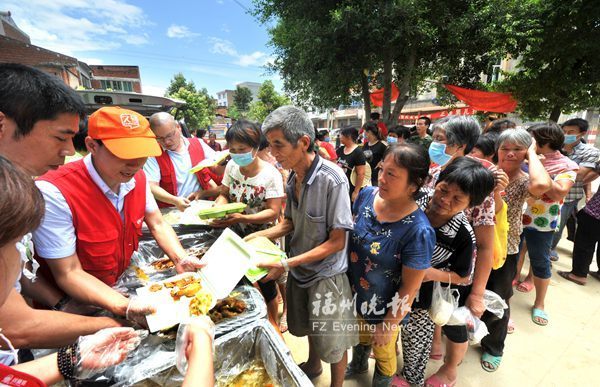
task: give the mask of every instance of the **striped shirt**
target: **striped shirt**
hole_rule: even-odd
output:
[[[579,142],[573,149],[572,153],[567,155],[570,159],[579,165],[579,167],[585,167],[593,169],[597,167],[600,156],[600,150],[592,145]],[[566,202],[579,201],[585,194],[584,185],[582,181],[576,181],[568,193],[564,200]]]

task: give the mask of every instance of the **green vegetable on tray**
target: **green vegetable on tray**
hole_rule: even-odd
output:
[[[236,213],[240,213],[246,208],[246,204],[242,203],[227,203],[229,204],[220,205],[209,208],[202,209],[198,213],[199,219],[212,219],[225,217],[227,214]]]

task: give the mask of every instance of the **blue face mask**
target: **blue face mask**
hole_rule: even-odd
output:
[[[230,155],[233,161],[241,167],[244,167],[252,163],[254,159],[253,151],[250,151],[250,152],[238,154],[234,153],[230,153]]]
[[[452,157],[451,155],[446,154],[445,149],[446,151],[446,144],[440,143],[435,141],[431,143],[428,151],[431,161],[440,166],[443,166],[449,162]]]
[[[565,144],[569,145],[574,143],[578,140],[577,135],[565,135],[565,137],[564,144]]]
[[[330,137],[325,137],[324,140],[326,142],[330,142]]]
[[[389,136],[387,138],[387,143],[390,144],[397,143],[398,141],[399,140],[395,137]]]

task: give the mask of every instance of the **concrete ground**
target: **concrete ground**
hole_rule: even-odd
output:
[[[571,270],[573,243],[563,238],[559,245],[560,261],[553,263],[553,274],[546,300],[546,310],[549,315],[549,325],[542,327],[534,324],[531,320],[531,309],[534,299],[534,292],[524,293],[516,291],[511,301],[512,316],[516,325],[516,331],[507,337],[505,351],[501,366],[495,373],[489,373],[483,370],[480,365],[481,349],[477,346],[471,347],[459,369],[458,386],[563,386],[600,386],[600,379],[594,370],[598,363],[600,348],[600,281],[590,276],[585,286],[580,286],[566,280],[556,274],[557,270]],[[308,346],[306,338],[296,338],[285,332],[284,337],[296,362],[301,363],[308,358]],[[353,380],[346,381],[343,386],[370,386],[375,361],[370,359],[369,373]],[[313,380],[314,385],[320,387],[329,386],[330,378],[329,367],[324,363],[324,372],[320,377]],[[443,361],[430,361],[427,368],[426,376],[433,375]],[[398,356],[398,368],[402,368],[402,356]],[[597,270],[596,259],[590,269]],[[528,269],[527,263],[523,270],[524,277]]]

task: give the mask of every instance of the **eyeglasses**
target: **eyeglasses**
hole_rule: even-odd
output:
[[[172,132],[167,135],[163,137],[158,137],[157,135],[156,139],[157,141],[162,142],[169,140],[171,140],[177,135],[177,131],[175,128]]]

